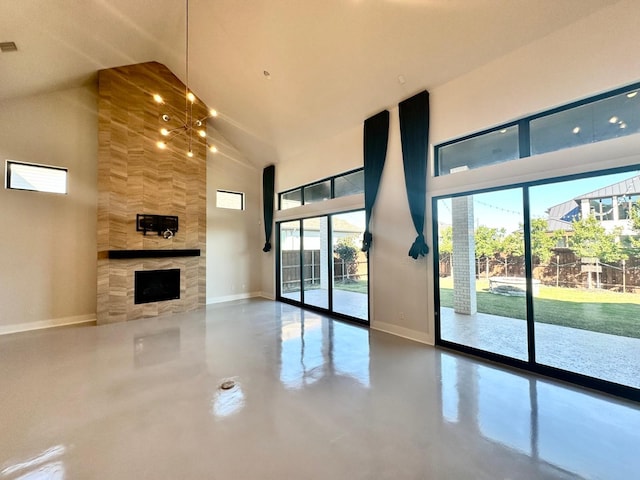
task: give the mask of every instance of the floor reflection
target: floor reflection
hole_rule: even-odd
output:
[[[245,405],[245,396],[241,385],[236,381],[234,381],[235,385],[229,389],[218,388],[213,396],[212,403],[212,413],[216,418],[220,419],[231,416],[234,414],[239,412]]]
[[[65,454],[66,449],[64,445],[56,445],[28,459],[20,461],[6,467],[0,472],[0,476],[10,478],[17,480],[61,480],[65,478],[65,472],[64,463],[58,458]]]
[[[312,384],[323,378],[332,377],[346,377],[356,381],[365,388],[370,386],[368,330],[350,325],[345,325],[317,314],[295,309],[282,314],[281,327],[280,368],[280,380],[285,387],[291,389],[299,389]]]
[[[443,420],[453,433],[459,428],[474,433],[495,445],[528,456],[555,478],[614,478],[610,475],[615,472],[615,478],[634,478],[640,470],[640,459],[637,454],[637,442],[640,429],[640,411],[628,405],[576,390],[559,388],[547,381],[529,377],[496,367],[478,364],[462,357],[442,352],[440,362],[441,404]]]
[[[143,335],[135,335],[133,340],[134,348],[134,366],[138,368],[161,364],[177,358],[180,353],[180,328],[171,328],[165,330]]]
[[[640,406],[447,351],[329,318],[286,304],[257,299],[208,306],[205,313],[195,312],[100,327],[0,336],[0,379],[0,480],[55,478],[96,479],[201,478],[259,479],[266,478],[413,480],[417,479],[500,480],[634,479],[640,468],[637,447],[640,442]],[[181,331],[179,357],[144,368],[134,368],[134,337],[154,339],[146,344],[163,348],[175,344],[175,327]],[[220,390],[225,380],[235,380],[236,389]]]

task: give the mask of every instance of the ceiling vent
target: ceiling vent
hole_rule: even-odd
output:
[[[4,53],[17,51],[17,47],[15,43],[16,42],[0,42],[0,51]]]

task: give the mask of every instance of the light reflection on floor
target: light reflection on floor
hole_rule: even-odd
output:
[[[63,462],[59,460],[64,454],[66,450],[65,445],[57,445],[47,449],[31,458],[20,461],[7,466],[0,471],[0,477],[5,478],[12,478],[16,480],[61,480],[65,478],[64,466]]]
[[[365,328],[358,328],[332,321],[318,314],[302,311],[298,311],[299,315],[290,315],[282,325],[281,363],[281,382],[288,388],[301,388],[317,381],[326,375],[344,375],[356,380],[365,387],[369,387],[369,355],[368,332]]]
[[[631,479],[640,469],[640,409],[637,404],[610,398],[357,326],[335,321],[316,313],[264,299],[212,305],[205,310],[102,327],[52,330],[0,337],[0,426],[0,480],[33,479],[249,478],[360,479],[569,479],[584,478]],[[225,392],[219,388],[224,379],[235,379],[237,386]]]
[[[640,459],[637,455],[637,443],[639,439],[640,413],[637,408],[569,388],[560,388],[548,381],[486,365],[478,364],[466,358],[443,352],[440,360],[442,367],[442,418],[453,425],[468,422],[466,429],[477,432],[479,436],[534,459],[547,468],[566,475],[570,478],[635,478],[640,467]]]

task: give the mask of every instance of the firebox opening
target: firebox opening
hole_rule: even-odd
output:
[[[180,269],[168,269],[164,270],[135,271],[134,299],[134,303],[139,304],[178,299],[180,298]]]

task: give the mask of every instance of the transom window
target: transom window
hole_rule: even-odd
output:
[[[435,147],[436,176],[452,174],[465,170],[478,168],[530,156],[634,134],[640,132],[640,83],[623,88],[560,107],[504,125],[488,130],[446,142]]]
[[[6,175],[5,186],[9,189],[34,191],[63,194],[67,193],[67,168],[25,163],[7,160],[6,165]]]
[[[240,192],[236,192],[220,190],[216,190],[216,207],[219,208],[231,209],[240,210],[244,210],[244,193]]]
[[[320,202],[335,198],[362,193],[364,192],[364,173],[363,168],[338,175],[316,182],[286,191],[279,194],[279,209],[283,210],[296,207],[307,204]]]

